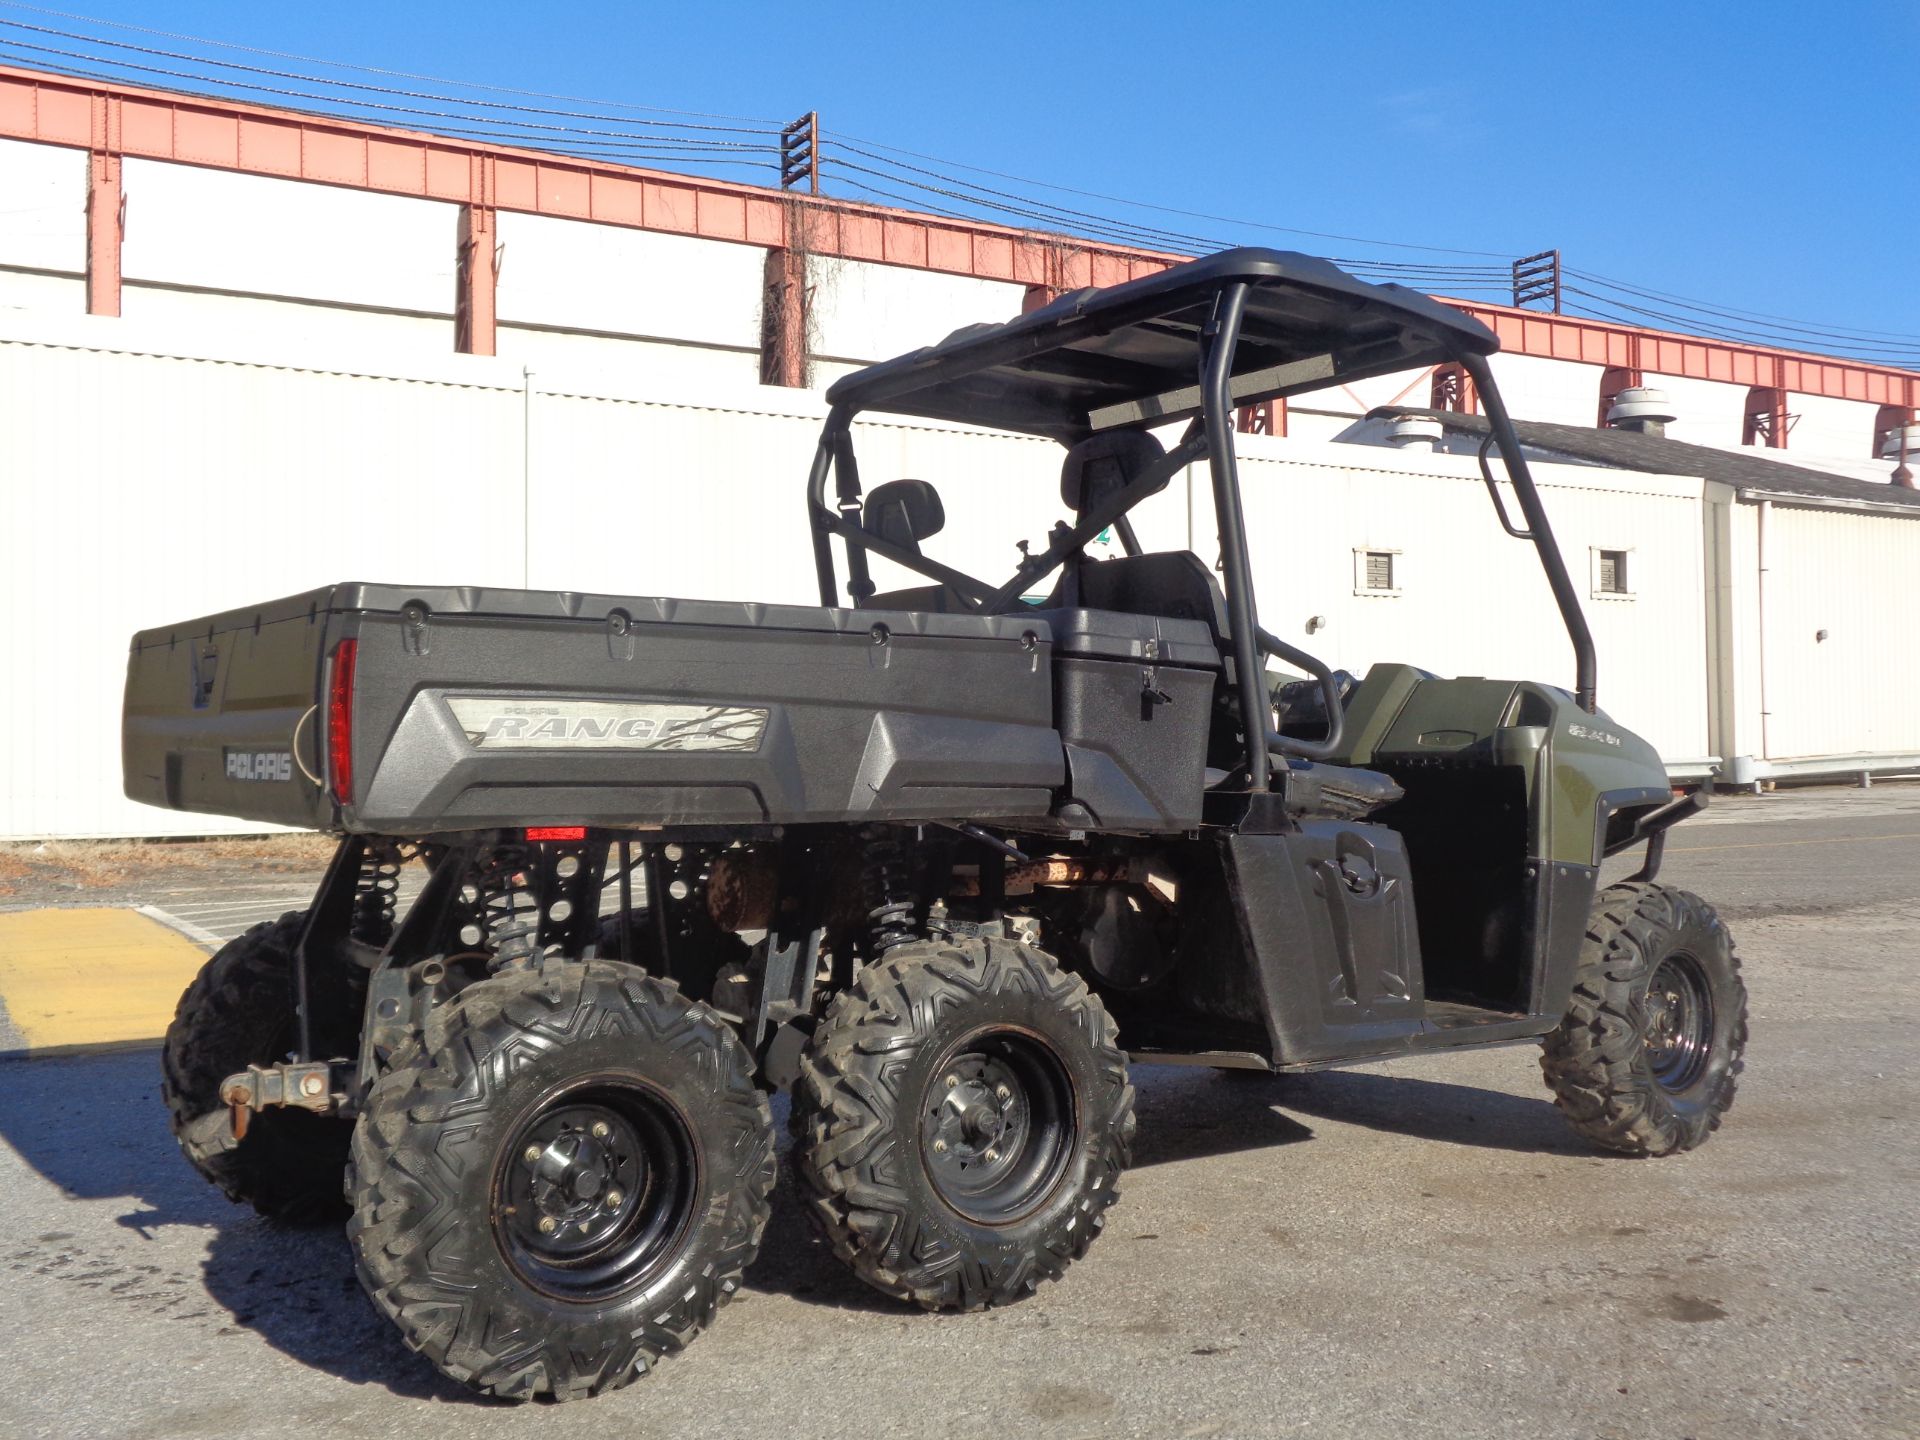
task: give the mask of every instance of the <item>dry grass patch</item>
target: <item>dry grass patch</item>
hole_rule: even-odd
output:
[[[259,871],[303,874],[325,866],[337,842],[324,834],[296,833],[280,835],[229,837],[195,840],[54,840],[0,844],[0,894],[12,895],[49,886],[65,889],[100,889],[124,886],[158,874],[243,866]]]

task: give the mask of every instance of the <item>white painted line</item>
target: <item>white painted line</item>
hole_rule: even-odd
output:
[[[192,903],[176,903],[175,909],[182,912],[213,913],[232,911],[252,911],[273,908],[303,909],[299,899],[289,899],[284,902],[268,897],[247,900],[211,901]]]
[[[137,907],[136,912],[161,923],[201,945],[211,949],[218,949],[226,943],[225,938],[150,904]]]

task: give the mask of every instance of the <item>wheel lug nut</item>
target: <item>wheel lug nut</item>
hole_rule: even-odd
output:
[[[605,1139],[610,1133],[608,1125],[604,1122],[595,1122],[591,1128],[591,1133],[595,1139]]]
[[[622,1192],[616,1188],[608,1191],[605,1197],[606,1204],[610,1207],[618,1207],[624,1198]]]
[[[528,1164],[537,1163],[541,1156],[542,1152],[540,1147],[536,1145],[529,1145],[524,1152],[524,1159]]]
[[[549,1234],[553,1233],[557,1227],[557,1221],[552,1216],[545,1216],[538,1223],[538,1227],[541,1232]]]
[[[933,1143],[932,1147],[935,1153],[942,1154],[946,1153],[949,1148],[947,1142],[943,1139],[936,1139]]]

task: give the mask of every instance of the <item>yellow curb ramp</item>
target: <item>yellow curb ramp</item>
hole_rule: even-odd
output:
[[[0,914],[0,1008],[19,1040],[0,1036],[0,1055],[55,1054],[153,1045],[163,1037],[181,994],[207,958],[205,950],[158,921],[131,909],[51,909]]]

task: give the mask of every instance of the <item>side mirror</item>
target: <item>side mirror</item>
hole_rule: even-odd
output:
[[[862,527],[866,532],[903,549],[917,553],[921,542],[939,533],[945,525],[944,506],[931,482],[914,479],[902,479],[881,484],[868,494],[862,511]]]

